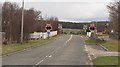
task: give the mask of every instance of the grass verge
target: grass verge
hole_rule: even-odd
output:
[[[63,32],[69,33],[72,32],[81,32],[81,30],[79,29],[63,29]]]
[[[21,43],[16,43],[7,45],[3,45],[2,48],[2,55],[4,55],[14,52],[22,50],[28,48],[36,46],[43,45],[43,44],[48,42],[49,41],[54,39],[54,37],[53,37],[49,39],[43,39],[35,40],[31,40],[27,43],[19,44]]]
[[[105,42],[106,41],[101,41],[93,40],[89,38],[88,40],[85,40],[85,43],[90,45],[101,44]]]
[[[93,45],[97,44],[98,45],[99,44],[107,48],[108,50],[113,51],[118,51],[118,44],[120,47],[120,45],[119,45],[117,40],[107,41],[98,41],[90,39],[86,40],[85,39],[85,43],[91,45]]]
[[[97,57],[97,58],[93,59],[93,63],[94,65],[118,65],[118,60],[120,60],[120,56],[118,57],[118,56],[101,56],[101,57]],[[119,58],[119,59],[118,59]],[[96,66],[95,67],[96,67]]]
[[[107,48],[108,50],[113,51],[118,51],[118,45],[119,45],[117,40],[113,40],[111,41],[107,41],[107,42],[100,44],[103,46]]]

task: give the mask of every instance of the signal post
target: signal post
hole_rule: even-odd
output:
[[[51,35],[50,31],[51,33],[52,28],[51,24],[46,24],[45,28],[47,32],[48,38],[47,36],[48,40],[50,37],[50,33]]]

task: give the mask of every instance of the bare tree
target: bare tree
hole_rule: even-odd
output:
[[[14,17],[14,13],[19,9],[18,5],[15,3],[6,2],[3,4],[2,11],[2,22],[3,26],[2,24],[3,29],[2,27],[3,31],[5,31],[5,36],[6,40],[8,40],[11,44],[12,38],[12,25],[13,23],[12,22],[14,18],[12,17]]]
[[[14,42],[20,42],[20,38],[21,26],[21,20],[22,12],[22,8],[19,7],[16,3],[6,2],[5,2],[2,7],[2,29],[4,33],[5,31],[5,37],[6,41],[11,42],[9,43]],[[36,31],[35,28],[36,26],[35,25],[37,21],[38,19],[39,21],[39,17],[41,12],[39,11],[34,10],[36,9],[30,9],[28,10],[24,9],[24,33],[23,31],[24,37],[23,35],[24,41],[28,41],[29,39],[29,34],[32,32]]]
[[[107,6],[109,10],[109,18],[111,22],[110,25],[114,32],[115,33],[117,33],[119,29],[118,30],[118,26],[120,21],[120,1],[115,1],[108,4],[110,5]]]

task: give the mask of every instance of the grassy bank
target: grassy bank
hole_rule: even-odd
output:
[[[118,45],[119,45],[117,40],[107,41],[98,41],[90,39],[86,40],[85,39],[85,43],[91,45],[95,45],[95,44],[99,45],[99,44],[107,48],[108,50],[113,51],[118,51]]]
[[[86,42],[85,43],[90,45],[101,44],[106,42],[104,41],[100,41],[89,39],[84,41]]]
[[[118,51],[118,45],[119,45],[117,40],[111,40],[113,41],[108,41],[104,43],[100,44],[102,45],[111,51]]]
[[[3,45],[2,48],[2,55],[8,54],[14,52],[25,49],[25,48],[29,48],[34,46],[43,45],[43,44],[48,42],[49,41],[54,39],[54,37],[53,37],[49,39],[43,39],[35,40],[31,40],[27,43],[19,44],[21,43],[16,43],[7,45]]]
[[[118,57],[116,56],[101,56],[103,57],[98,57],[93,60],[93,64],[96,65],[118,65]],[[120,56],[119,59],[120,61]]]
[[[63,32],[69,33],[72,32],[81,32],[81,30],[79,29],[63,29]]]

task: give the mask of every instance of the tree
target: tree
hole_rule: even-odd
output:
[[[12,29],[13,23],[14,18],[15,20],[14,15],[19,8],[17,4],[15,3],[5,2],[4,4],[3,2],[2,11],[2,31],[6,32],[5,33],[5,39],[9,41],[10,43],[12,40],[12,31],[13,33]]]
[[[0,17],[2,20],[2,3],[0,3]]]
[[[5,32],[5,38],[9,43],[14,42],[20,42],[20,38],[21,26],[22,10],[23,9],[19,7],[16,3],[6,2],[4,4],[3,2],[2,11],[2,31]],[[28,41],[29,39],[29,34],[32,32],[36,31],[35,28],[36,28],[35,24],[36,25],[37,20],[39,20],[40,13],[41,13],[40,11],[36,11],[36,10],[32,8],[33,9],[27,9],[29,10],[24,9],[24,24],[23,39],[24,41]]]
[[[24,13],[24,39],[27,40],[29,39],[29,34],[32,32],[36,31],[35,28],[36,30],[36,26],[35,26],[38,20],[39,20],[39,16],[41,12],[40,11],[36,11],[33,9],[28,9],[30,10],[25,10]]]
[[[107,6],[109,10],[109,18],[111,22],[110,25],[111,27],[109,28],[113,29],[114,33],[118,33],[119,29],[118,30],[118,25],[120,25],[119,23],[120,21],[120,1],[115,1],[110,3],[109,2],[109,6],[108,4]]]

